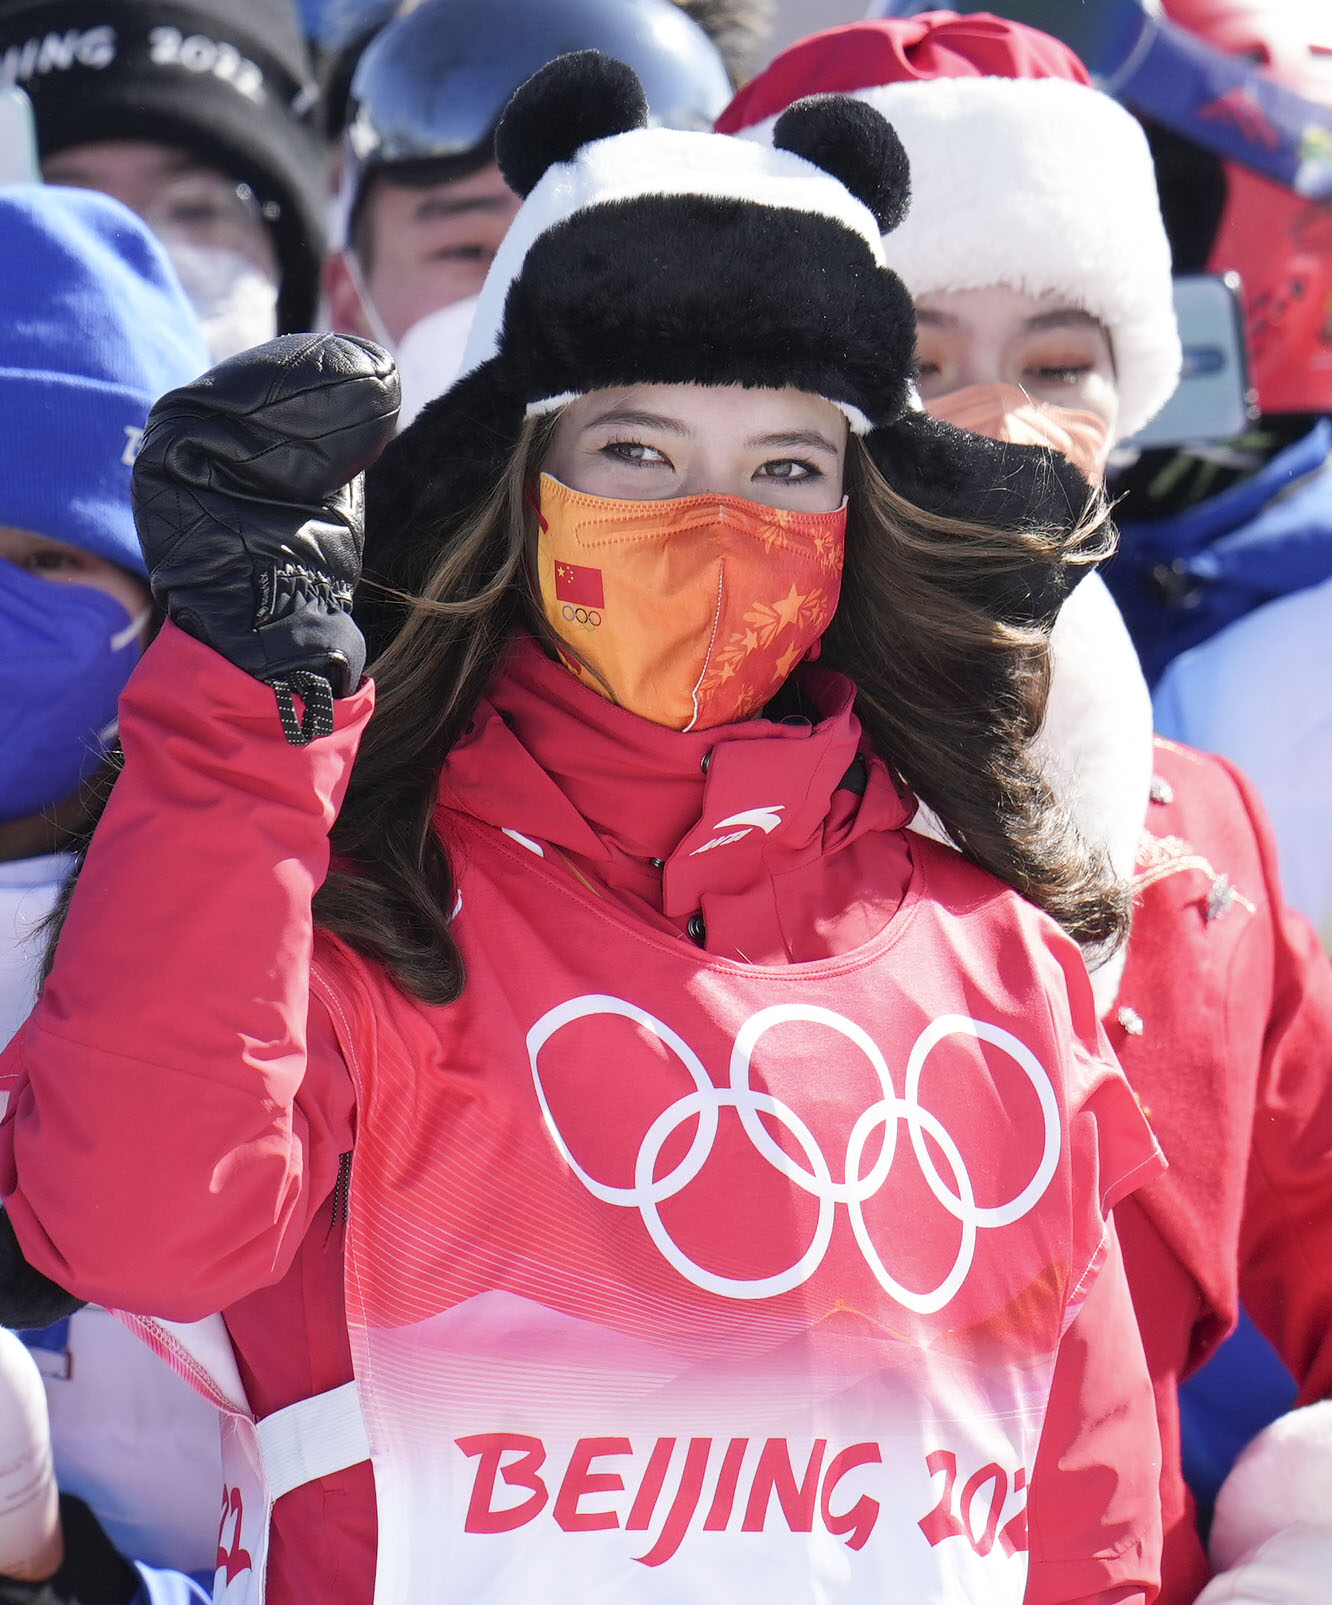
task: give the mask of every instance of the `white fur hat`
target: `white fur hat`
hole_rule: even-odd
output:
[[[1179,378],[1181,353],[1173,306],[1170,248],[1160,213],[1152,157],[1139,123],[1112,98],[1043,64],[1041,76],[993,76],[952,56],[942,68],[926,63],[922,33],[932,19],[916,17],[833,29],[793,46],[742,92],[718,123],[719,129],[765,140],[787,100],[825,92],[852,93],[892,122],[910,161],[913,194],[906,218],[885,242],[885,259],[915,296],[1005,284],[1032,294],[1057,293],[1107,326],[1117,369],[1122,438],[1136,433],[1167,401]],[[938,34],[975,19],[936,13]],[[980,21],[1025,36],[1035,31],[986,17]],[[1013,71],[1024,71],[1017,49]]]
[[[1092,88],[1056,79],[967,78],[880,86],[858,94],[894,124],[912,166],[912,202],[905,220],[885,242],[886,259],[915,295],[1005,283],[1030,294],[1064,294],[1108,329],[1118,376],[1121,436],[1134,435],[1168,400],[1179,378],[1181,353],[1173,305],[1170,249],[1159,209],[1152,158],[1140,124],[1116,101]]]

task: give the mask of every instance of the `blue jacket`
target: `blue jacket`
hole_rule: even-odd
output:
[[[1120,551],[1103,572],[1137,647],[1149,685],[1154,686],[1175,655],[1204,642],[1242,616],[1265,603],[1332,578],[1332,421],[1322,418],[1308,434],[1272,459],[1260,473],[1173,517],[1153,522],[1120,521]]]
[[[1217,1493],[1241,1451],[1257,1433],[1296,1406],[1297,1384],[1271,1344],[1263,1337],[1245,1311],[1241,1310],[1238,1327],[1201,1369],[1179,1386],[1179,1400],[1182,1460],[1185,1477],[1195,1497],[1202,1522],[1209,1524]]]

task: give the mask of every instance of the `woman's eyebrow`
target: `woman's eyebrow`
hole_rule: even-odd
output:
[[[826,437],[814,431],[798,431],[767,434],[749,438],[745,445],[750,448],[800,448],[821,450],[835,456],[839,448]]]
[[[694,432],[687,424],[676,418],[644,411],[612,407],[591,417],[583,427],[587,429],[609,425],[654,430],[677,436],[690,436]]]
[[[413,209],[411,216],[413,222],[427,222],[458,217],[476,213],[498,213],[506,211],[511,201],[508,196],[483,195],[452,199],[436,193],[431,193],[422,198]]]
[[[1025,321],[1024,328],[1031,333],[1067,327],[1091,328],[1103,334],[1107,333],[1104,324],[1088,312],[1075,308],[1063,308],[1035,315]]]

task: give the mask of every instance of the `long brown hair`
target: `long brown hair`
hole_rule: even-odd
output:
[[[1002,622],[985,600],[1033,565],[1095,561],[1107,553],[1113,536],[1103,504],[1092,504],[1075,533],[1045,529],[997,530],[921,511],[893,492],[858,441],[849,448],[847,552],[841,601],[823,646],[823,663],[846,672],[858,687],[857,710],[873,746],[933,810],[962,851],[1043,907],[1085,946],[1112,947],[1125,931],[1126,901],[1103,859],[1086,845],[1037,772],[1027,750],[1044,714],[1050,674],[1045,630]],[[318,923],[385,967],[403,990],[431,1004],[457,999],[466,979],[450,925],[456,890],[447,848],[433,827],[440,767],[464,731],[514,632],[549,636],[525,574],[531,516],[524,496],[543,459],[554,421],[528,422],[499,484],[460,526],[441,511],[440,528],[413,531],[413,541],[439,541],[440,555],[398,631],[371,667],[378,697],[332,838],[334,866],[314,903]]]
[[[997,617],[994,597],[1008,597],[1035,570],[1064,566],[1088,569],[1112,553],[1116,536],[1103,496],[1093,494],[1073,530],[1028,526],[1005,531],[924,511],[898,496],[855,440],[848,461],[849,496],[846,569],[839,606],[823,642],[823,661],[847,674],[857,687],[856,711],[872,745],[936,814],[959,849],[1047,911],[1094,959],[1110,953],[1128,934],[1128,891],[1116,881],[1105,854],[1087,843],[1036,767],[1030,746],[1044,719],[1050,684],[1049,627]]]

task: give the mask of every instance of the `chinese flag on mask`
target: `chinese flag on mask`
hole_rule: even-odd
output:
[[[605,605],[601,570],[560,561],[555,566],[555,592],[557,600],[584,607],[601,608]]]

